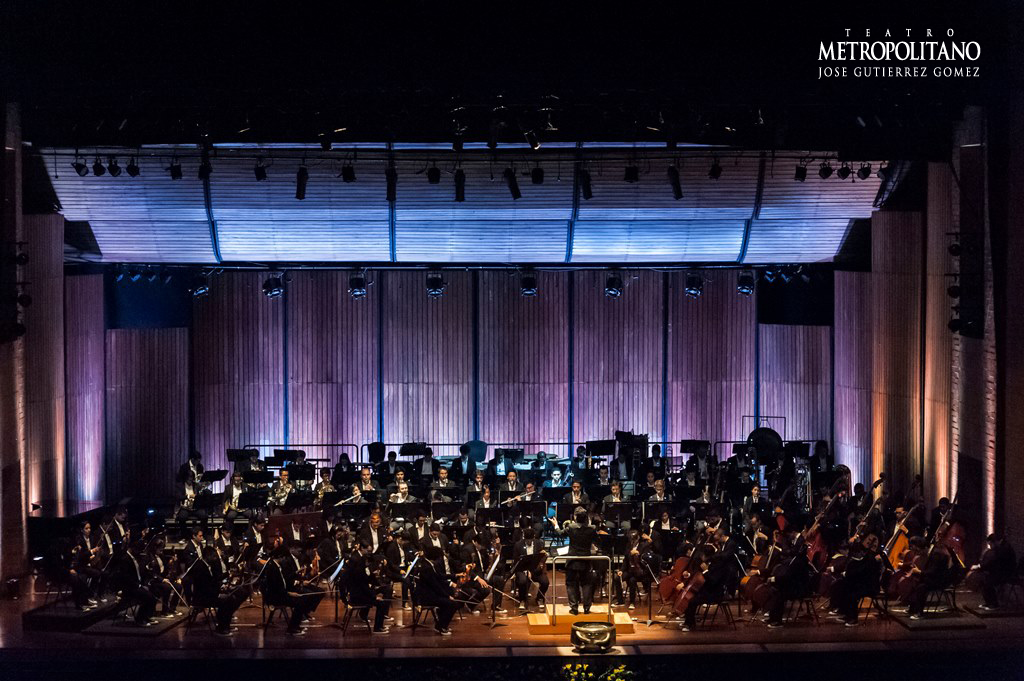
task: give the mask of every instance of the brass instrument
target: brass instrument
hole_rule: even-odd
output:
[[[284,506],[287,501],[287,499],[293,488],[293,486],[291,482],[282,483],[279,481],[272,486],[269,499],[271,504],[277,506]]]
[[[315,495],[315,506],[318,507],[322,506],[323,500],[326,493],[334,492],[336,490],[329,480],[324,482],[323,482],[317,487]]]

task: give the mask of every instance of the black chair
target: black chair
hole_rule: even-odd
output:
[[[207,607],[192,605],[186,619],[186,626],[185,633],[188,634],[199,616],[203,616],[205,622],[209,631],[213,633],[215,629],[214,623],[216,619],[216,613],[214,607]]]
[[[805,595],[798,598],[792,599],[789,604],[784,620],[789,622],[793,622],[799,619],[802,613],[810,615],[816,625],[820,623],[817,610],[814,604],[814,595]]]

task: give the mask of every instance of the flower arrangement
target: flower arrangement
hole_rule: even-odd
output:
[[[570,664],[563,665],[561,672],[563,681],[595,681],[595,673],[594,669],[591,665],[583,663]],[[596,676],[597,681],[633,681],[635,676],[634,672],[628,669],[625,664],[621,664],[612,667],[599,676]]]

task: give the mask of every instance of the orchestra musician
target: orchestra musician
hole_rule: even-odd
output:
[[[685,465],[685,470],[688,472],[693,471],[698,479],[702,481],[706,481],[710,478],[711,467],[713,464],[708,445],[703,444],[698,447],[696,452],[688,459]]]
[[[647,562],[651,558],[647,554],[651,551],[652,545],[650,537],[634,529],[629,531],[629,547],[626,553],[622,569],[617,572],[619,579],[615,579],[613,583],[613,589],[615,601],[614,605],[623,605],[622,581],[626,581],[629,602],[628,609],[634,609],[636,606],[638,587],[642,586],[644,591],[649,593],[653,577],[652,569]]]
[[[389,503],[394,504],[413,503],[419,500],[415,497],[409,494],[409,490],[408,483],[403,481],[398,484],[395,492],[389,496]]]
[[[102,554],[103,546],[100,542],[94,542],[92,532],[92,526],[89,521],[85,521],[80,524],[79,529],[74,538],[76,549],[76,559],[71,566],[71,570],[87,580],[89,592],[85,600],[104,599],[107,587],[108,573],[102,569],[105,562]]]
[[[469,483],[467,487],[467,492],[482,492],[487,485],[485,481],[485,474],[481,471],[478,470],[474,473],[472,482]]]
[[[512,493],[517,494],[523,491],[523,485],[518,479],[517,473],[514,469],[508,471],[506,475],[506,482],[501,486],[501,490]]]
[[[428,446],[424,452],[424,456],[415,461],[412,468],[412,474],[415,479],[428,482],[435,480],[437,478],[440,465],[439,461],[434,458],[432,449]]]
[[[542,450],[537,453],[535,460],[531,464],[531,468],[532,478],[535,484],[542,485],[548,479],[552,472],[553,465],[545,451]],[[559,476],[561,475],[559,470]]]
[[[305,491],[311,489],[313,483],[312,474],[315,469],[313,465],[306,463],[306,452],[302,450],[293,450],[291,467],[305,471],[310,476],[307,480],[304,475],[292,481],[293,489],[297,491]]]
[[[394,599],[393,582],[401,582],[401,602],[403,610],[412,609],[409,605],[410,596],[409,591],[410,582],[406,578],[408,568],[416,556],[418,543],[414,542],[409,536],[402,534],[395,535],[395,541],[391,542],[386,546],[384,554],[387,561],[385,568],[388,581],[392,586],[392,590],[384,595]]]
[[[223,514],[226,523],[233,523],[238,516],[248,517],[246,511],[239,506],[240,496],[246,492],[243,480],[243,475],[239,470],[232,473],[230,482],[224,492],[224,497]]]
[[[434,629],[439,635],[446,636],[451,635],[449,625],[455,613],[462,605],[454,600],[455,584],[447,580],[441,563],[442,559],[439,547],[429,546],[424,549],[423,555],[425,564],[419,572],[414,595],[415,602],[421,607],[436,608],[436,615]]]
[[[183,492],[177,516],[179,522],[183,522],[191,517],[205,523],[208,516],[207,510],[202,507],[197,508],[196,502],[199,495],[209,493],[208,484],[201,481],[201,477],[204,472],[204,468],[201,462],[202,455],[197,451],[191,451],[187,461],[179,467],[176,479],[183,487]]]
[[[378,491],[380,488],[378,483],[372,479],[371,470],[368,466],[361,467],[359,486],[362,491]]]
[[[437,478],[431,485],[432,489],[453,491],[456,486],[454,482],[451,478],[447,467],[442,466],[438,468]]]
[[[389,451],[386,460],[379,463],[376,471],[377,475],[386,480],[393,479],[399,468],[404,468],[398,463],[397,458],[398,454],[394,451]]]
[[[630,480],[634,479],[634,466],[636,463],[634,460],[634,449],[629,447],[620,447],[615,458],[611,462],[609,473],[611,478],[615,480],[622,481]]]
[[[457,482],[461,484],[467,484],[474,479],[477,472],[476,462],[470,456],[470,448],[468,444],[462,444],[459,449],[460,453],[459,457],[454,460],[451,465],[450,476]]]
[[[736,559],[737,544],[721,526],[718,530],[714,530],[712,543],[720,547],[706,563],[701,562],[697,567],[689,569],[683,573],[684,580],[690,578],[693,570],[698,569],[703,571],[704,584],[697,590],[695,597],[690,600],[684,614],[684,620],[680,631],[687,632],[692,631],[695,626],[697,609],[702,605],[716,602],[724,596],[725,592],[734,581],[739,564]],[[682,581],[676,589],[686,588]],[[712,532],[710,527],[706,530]]]
[[[66,537],[59,537],[48,547],[44,568],[45,575],[52,583],[64,585],[70,589],[75,608],[81,612],[87,612],[97,607],[98,603],[93,597],[92,590],[85,575],[80,572],[80,566],[89,561],[89,554],[83,552],[82,544],[73,542]]]
[[[178,616],[177,607],[180,601],[180,593],[177,587],[181,585],[176,572],[176,563],[172,560],[165,560],[163,556],[165,549],[165,540],[160,535],[149,542],[145,552],[144,561],[145,571],[150,576],[146,586],[162,605],[161,617],[168,618]]]
[[[288,498],[295,487],[289,478],[289,471],[286,469],[282,469],[279,474],[279,478],[271,487],[268,503],[272,513],[276,515],[282,514],[287,503]]]
[[[350,607],[360,610],[359,616],[365,623],[369,618],[369,611],[372,607],[375,611],[372,634],[388,634],[389,628],[384,625],[390,605],[390,593],[386,599],[381,592],[380,571],[387,562],[381,555],[377,561],[370,543],[360,540],[356,549],[346,564],[342,578],[347,590]]]
[[[490,485],[483,485],[480,499],[475,503],[475,509],[486,509],[495,508],[499,505],[496,499],[492,498]]]
[[[346,556],[345,535],[347,530],[347,526],[339,523],[333,526],[329,535],[322,540],[317,547],[317,553],[320,557],[321,569],[329,575]]]
[[[263,573],[263,592],[264,602],[268,605],[291,608],[291,615],[286,633],[293,636],[303,636],[307,630],[301,626],[313,611],[312,600],[297,590],[293,572],[286,572],[284,567],[290,560],[289,552],[280,536],[275,536],[271,543],[270,556],[266,563]],[[314,594],[312,598],[318,602],[322,595],[318,597]]]
[[[331,481],[333,471],[329,468],[321,468],[319,472],[321,477],[313,489],[314,497],[314,507],[318,509],[322,507],[324,496],[335,491],[335,489]]]
[[[459,592],[467,602],[467,608],[475,614],[479,614],[479,607],[482,601],[492,592],[493,580],[489,583],[485,577],[492,564],[494,557],[490,548],[491,536],[489,532],[484,531],[474,536],[471,543],[467,545],[462,558],[462,564],[466,566],[468,579],[460,586]],[[500,594],[493,592],[492,606],[496,613],[506,612],[500,607]]]
[[[862,598],[877,595],[883,568],[882,562],[883,558],[879,551],[879,538],[873,534],[867,534],[860,541],[851,543],[845,570],[832,586],[829,595],[829,613],[844,622],[847,627],[857,626],[859,605]],[[830,565],[828,570],[835,569]]]
[[[609,469],[608,465],[602,464],[598,469],[598,478],[595,484],[602,487],[606,487],[611,485],[611,480],[609,474]]]
[[[1012,547],[1002,535],[994,533],[987,537],[988,548],[984,553],[978,567],[982,577],[981,590],[983,597],[982,609],[990,611],[998,609],[999,605],[998,598],[999,587],[1008,582],[1016,575],[1017,565],[1016,555]]]
[[[548,488],[555,488],[564,487],[565,483],[562,476],[562,472],[560,468],[556,467],[551,470],[551,475],[550,479],[544,481],[542,486]]]
[[[400,485],[407,482],[405,469],[403,467],[399,467],[395,473],[392,482],[388,484],[386,489],[389,496],[397,492]]]
[[[411,543],[417,546],[421,545],[423,541],[429,537],[431,526],[428,522],[428,516],[425,510],[420,509],[417,513],[415,522],[405,533]]]
[[[382,515],[375,510],[369,517],[367,522],[359,532],[357,538],[358,541],[367,543],[375,554],[383,550],[385,543],[391,541],[391,536],[386,532],[382,526]]]
[[[513,469],[513,465],[511,461],[506,460],[503,449],[496,449],[493,458],[487,465],[487,479],[493,481],[505,479],[508,471]]]
[[[564,496],[561,502],[563,504],[578,506],[585,506],[589,504],[589,496],[583,491],[581,481],[577,480],[573,480],[570,491]]]
[[[592,605],[595,587],[593,571],[591,561],[571,560],[566,563],[566,585],[571,615],[577,615],[582,604],[584,614],[589,614]],[[555,533],[569,536],[568,556],[590,556],[595,539],[599,531],[590,524],[587,510],[581,506],[574,510],[572,521],[566,521],[565,527],[559,527],[555,518],[551,519]],[[574,481],[574,488],[578,485],[579,481]]]
[[[193,591],[193,607],[214,608],[216,624],[214,633],[221,636],[232,636],[238,628],[231,626],[232,617],[249,595],[248,588],[242,587],[225,591],[222,587],[226,576],[222,569],[222,563],[213,547],[206,547],[202,558],[192,570]]]
[[[533,527],[525,527],[523,531],[522,539],[513,546],[513,563],[518,568],[515,573],[515,582],[519,600],[519,610],[526,611],[530,587],[534,583],[538,584],[537,606],[543,608],[550,583],[546,568],[546,555],[543,541],[537,538],[536,532]]]
[[[142,559],[138,554],[136,547],[128,543],[121,555],[115,579],[115,587],[120,589],[123,597],[127,602],[136,605],[134,620],[138,626],[149,627],[159,623],[154,617],[157,599],[148,587],[148,575],[144,569]]]

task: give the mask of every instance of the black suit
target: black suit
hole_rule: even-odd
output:
[[[707,570],[704,575],[705,582],[696,595],[690,602],[684,614],[685,625],[692,627],[695,625],[696,612],[699,606],[716,602],[724,596],[726,590],[733,581],[739,564],[736,558],[737,546],[736,541],[730,538],[722,548],[709,561]],[[694,568],[689,569],[692,573]]]
[[[413,479],[421,479],[428,476],[432,479],[437,479],[438,471],[440,467],[438,460],[431,457],[428,464],[428,460],[425,456],[415,461],[409,473]],[[428,465],[430,472],[425,474],[423,471],[424,465]]]
[[[477,470],[476,462],[470,457],[465,460],[465,462],[461,457],[454,460],[451,465],[449,473],[451,478],[460,481],[472,480]]]
[[[493,481],[501,480],[503,483],[506,475],[509,471],[514,470],[514,463],[511,459],[502,458],[502,460],[496,459],[491,460],[487,465],[486,478]],[[499,471],[499,463],[503,464],[503,471]]]
[[[282,565],[291,561],[291,557],[286,555],[279,558],[269,560],[264,569],[264,584],[262,590],[265,604],[270,605],[291,608],[292,612],[288,627],[289,632],[298,632],[302,621],[312,610],[312,597],[303,597],[288,580]]]
[[[517,590],[521,604],[525,604],[528,597],[531,582],[537,582],[539,589],[539,600],[544,598],[549,586],[549,579],[547,573],[543,568],[543,562],[531,570],[518,569],[515,576]],[[539,555],[544,550],[544,542],[538,539],[528,542],[522,539],[513,546],[513,566],[518,565],[521,559],[527,556],[527,545],[532,546],[532,555]]]
[[[446,629],[460,604],[452,600],[454,592],[452,588],[436,565],[428,561],[423,561],[423,567],[418,573],[418,577],[414,595],[414,601],[418,607],[430,607],[437,608],[436,629]]]
[[[385,529],[383,525],[377,529],[377,544],[373,551],[375,554],[383,551],[387,542]],[[367,523],[359,532],[357,536],[358,540],[367,542],[373,548],[373,543],[372,530]]]
[[[566,505],[571,505],[575,504],[584,506],[589,504],[589,498],[586,492],[581,492],[580,498],[580,502],[574,502],[572,493],[571,491],[565,495],[564,495],[560,503]]]
[[[142,559],[136,556],[130,551],[126,551],[121,557],[117,582],[123,594],[129,602],[137,605],[135,621],[140,624],[144,623],[153,617],[156,607],[157,599],[145,585],[148,580],[148,576],[144,571],[142,564]]]
[[[215,609],[217,628],[219,632],[227,632],[230,628],[231,620],[233,615],[248,596],[247,590],[241,588],[225,594],[220,594],[220,588],[224,577],[219,561],[208,563],[201,560],[193,569],[193,606]]]
[[[365,616],[361,614],[364,620],[368,618],[370,607],[375,608],[374,630],[381,630],[389,608],[390,600],[382,597],[374,577],[371,573],[371,568],[367,557],[358,551],[353,553],[345,568],[343,579],[348,595],[348,602],[351,607],[365,609]]]

